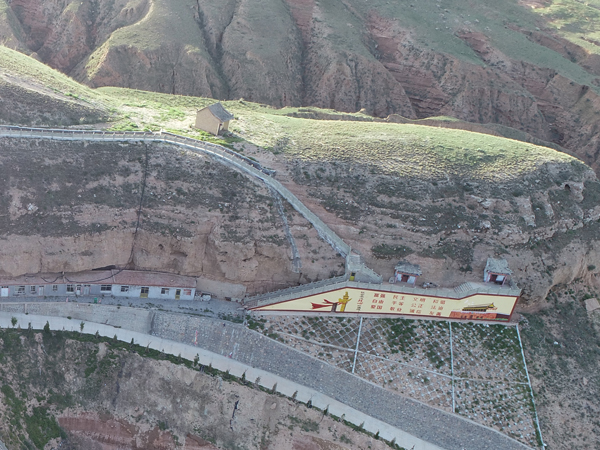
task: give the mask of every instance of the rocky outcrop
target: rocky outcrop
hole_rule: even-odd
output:
[[[0,200],[0,229],[5,238],[0,245],[2,255],[19,255],[19,258],[3,258],[0,262],[0,275],[13,276],[29,273],[75,271],[111,266],[172,272],[246,286],[247,293],[257,293],[324,278],[343,273],[343,261],[330,246],[319,238],[316,230],[289,206],[283,208],[289,227],[288,234],[270,191],[242,174],[204,157],[193,154],[183,155],[173,147],[130,143],[114,144],[40,141],[3,138],[4,158],[0,166],[2,190],[5,194]],[[292,262],[292,239],[301,262],[301,273]]]

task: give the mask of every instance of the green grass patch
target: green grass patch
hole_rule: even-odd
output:
[[[397,245],[380,244],[372,247],[372,252],[375,257],[379,259],[395,259],[402,258],[414,252],[410,247]]]
[[[60,437],[66,438],[66,434],[59,426],[54,416],[50,415],[47,408],[43,407],[33,407],[33,415],[26,415],[25,417],[26,429],[30,439],[38,449],[43,449],[48,442],[52,439]]]
[[[325,161],[333,161],[372,166],[373,175],[381,173],[405,177],[418,177],[424,179],[443,179],[448,175],[457,175],[472,179],[495,181],[505,181],[517,178],[538,168],[545,163],[568,162],[575,159],[552,149],[504,138],[465,131],[409,124],[374,123],[355,121],[323,120],[312,120],[279,115],[267,109],[260,111],[237,102],[226,102],[229,109],[236,112],[239,119],[232,124],[232,129],[247,140],[262,147],[274,149],[292,159],[317,163]]]
[[[28,56],[5,47],[0,46],[0,63],[1,71],[10,73],[19,77],[21,83],[30,83],[47,89],[56,94],[90,103],[102,101],[102,96],[94,90],[81,84],[61,73]]]

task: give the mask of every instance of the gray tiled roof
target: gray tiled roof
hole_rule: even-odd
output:
[[[494,273],[503,274],[512,274],[512,272],[508,266],[508,262],[504,259],[488,258],[486,264],[485,271]]]
[[[223,122],[229,121],[234,119],[234,115],[230,113],[226,110],[225,109],[220,102],[208,106],[208,108],[213,115],[218,119]]]
[[[397,265],[395,266],[395,270],[402,273],[415,275],[419,276],[422,275],[422,272],[419,265],[414,264],[410,263],[409,262],[404,260],[405,261],[399,261]]]

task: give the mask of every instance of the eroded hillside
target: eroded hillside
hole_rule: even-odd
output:
[[[393,275],[393,267],[397,260],[406,257],[424,268],[423,281],[445,286],[454,286],[466,280],[480,280],[488,256],[506,257],[523,292],[521,306],[540,303],[553,285],[583,278],[595,284],[596,263],[599,257],[600,223],[600,184],[592,170],[574,158],[550,149],[520,142],[474,133],[423,126],[299,119],[267,112],[254,115],[246,113],[241,108],[234,129],[249,141],[272,150],[271,154],[258,150],[251,155],[278,169],[278,177],[288,180],[286,185],[308,204],[386,280]]]
[[[9,448],[47,448],[46,444],[70,450],[98,450],[120,448],[147,450],[164,450],[178,448],[189,450],[211,450],[221,448],[316,450],[342,450],[350,448],[368,448],[383,450],[389,447],[383,442],[361,433],[305,405],[254,388],[254,380],[236,382],[227,374],[220,374],[208,367],[200,367],[189,362],[157,352],[102,338],[62,333],[5,330],[0,333],[1,388],[0,399],[0,436]]]
[[[236,285],[251,293],[329,277],[343,271],[343,261],[303,218],[287,205],[279,209],[277,200],[265,186],[257,185],[245,176],[206,157],[189,153],[168,145],[149,145],[138,143],[105,143],[64,142],[2,138],[0,214],[3,254],[20,255],[2,260],[2,272],[7,275],[62,271],[77,271],[114,265],[173,272],[199,276]],[[301,269],[293,266],[290,238],[294,240],[301,262]],[[282,214],[286,214],[290,232],[287,236]]]
[[[418,2],[278,0],[232,0],[199,2],[192,0],[120,0],[116,2],[1,0],[0,18],[5,24],[1,37],[5,44],[33,54],[42,61],[91,86],[119,86],[167,93],[226,98],[241,98],[278,106],[312,105],[352,112],[362,109],[380,118],[395,113],[411,119],[444,115],[470,122],[501,124],[563,146],[595,166],[599,137],[596,125],[600,112],[600,40],[596,35],[597,0],[583,4],[573,1],[523,2],[472,2],[463,0],[447,6],[432,0]]]

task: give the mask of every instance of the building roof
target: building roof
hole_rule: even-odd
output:
[[[32,275],[28,274],[22,275],[15,277],[4,276],[0,277],[0,285],[4,286],[15,285],[37,285],[58,284],[62,284],[64,283],[62,274],[50,273],[46,273],[44,274],[34,274]]]
[[[125,270],[120,272],[117,270],[113,270],[114,281],[113,284],[122,285],[149,286],[168,287],[195,288],[197,282],[196,278],[192,277],[160,272],[135,271]]]
[[[419,265],[414,264],[410,263],[409,262],[404,260],[405,261],[399,261],[397,265],[395,266],[395,270],[401,273],[414,275],[418,276],[422,275],[422,272]]]
[[[207,107],[200,110],[208,109],[213,115],[215,117],[222,122],[226,122],[234,119],[234,115],[228,112],[219,101]]]
[[[72,273],[64,273],[64,281],[61,283],[74,284],[113,284],[113,275],[111,270],[95,270],[91,271],[87,271]],[[55,284],[60,284],[63,277],[61,276]]]
[[[195,277],[184,276],[169,273],[125,270],[121,271],[115,269],[111,270],[85,271],[82,272],[59,274],[56,273],[46,274],[22,275],[17,277],[0,277],[0,285],[40,285],[63,284],[109,284],[143,286],[174,287],[179,288],[195,288],[197,281]]]
[[[510,275],[513,272],[508,268],[508,262],[504,259],[488,258],[486,264],[485,271],[493,273]]]

